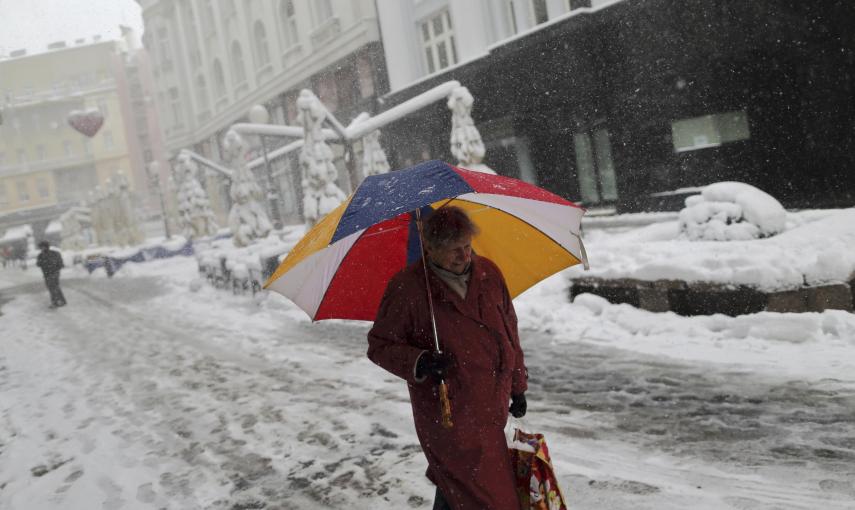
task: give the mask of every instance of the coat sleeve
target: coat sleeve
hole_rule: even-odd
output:
[[[412,336],[416,326],[413,308],[410,304],[410,299],[400,278],[393,278],[387,286],[383,297],[373,326],[368,335],[368,348],[367,355],[369,359],[379,366],[410,383],[420,383],[425,378],[415,379],[415,366],[419,358],[425,350],[414,345]]]
[[[525,363],[523,351],[521,347],[518,330],[518,322],[513,303],[506,284],[502,278],[503,305],[506,325],[509,337],[515,353],[515,364],[512,377],[512,395],[518,395],[525,392],[527,389],[528,372]]]

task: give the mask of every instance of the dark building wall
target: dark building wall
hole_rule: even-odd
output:
[[[513,136],[527,139],[540,185],[576,201],[582,197],[574,136],[592,136],[600,129],[608,132],[617,188],[617,200],[600,199],[625,211],[680,207],[681,201],[658,198],[650,194],[726,180],[738,180],[758,186],[791,207],[852,205],[855,201],[855,84],[855,32],[850,28],[855,16],[855,4],[843,1],[804,2],[786,1],[742,2],[733,0],[628,0],[592,14],[572,17],[493,50],[488,56],[392,95],[387,103],[394,105],[449,79],[458,79],[476,98],[473,117],[489,146],[492,125],[511,126]],[[449,159],[450,114],[444,104],[438,104],[386,128],[385,139],[395,169],[428,157]],[[707,148],[676,153],[672,138],[672,122],[713,114],[743,111],[747,117],[750,138]]]

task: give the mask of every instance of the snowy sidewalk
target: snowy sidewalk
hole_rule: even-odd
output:
[[[77,270],[62,273],[69,307],[46,311],[46,292],[39,277],[9,277],[14,300],[2,306],[0,354],[0,508],[23,509],[269,508],[430,508],[432,489],[424,476],[425,463],[415,438],[404,384],[365,359],[367,324],[339,322],[310,323],[300,311],[275,294],[259,302],[203,287],[192,293],[195,260],[179,258],[128,266],[114,278],[86,277]],[[777,323],[771,318],[684,318],[613,306],[594,299],[575,304],[564,303],[559,276],[516,300],[521,323],[529,329],[522,335],[531,377],[529,424],[546,433],[565,492],[576,509],[850,508],[855,492],[855,415],[855,384],[843,353],[851,351],[851,319],[819,313],[818,331],[802,326],[802,332],[813,337],[794,342],[756,326]],[[814,361],[799,364],[799,353],[814,352]],[[824,368],[822,363],[836,360],[839,367]]]

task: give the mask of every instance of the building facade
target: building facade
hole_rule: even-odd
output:
[[[32,224],[36,237],[40,235],[48,222],[56,218],[67,208],[88,198],[97,185],[103,188],[121,172],[129,182],[130,189],[143,200],[148,189],[142,158],[143,152],[151,149],[138,143],[126,67],[128,54],[124,41],[77,41],[72,47],[62,42],[51,45],[47,52],[30,55],[21,50],[0,61],[0,107],[3,121],[0,125],[0,230],[17,225]],[[91,138],[73,129],[67,120],[72,111],[97,109],[103,117],[103,125]]]
[[[377,98],[389,90],[373,0],[187,0],[180,2],[161,0],[140,0],[145,28],[144,44],[151,52],[166,153],[173,159],[181,149],[189,149],[215,162],[227,163],[222,144],[225,133],[233,123],[247,121],[248,112],[253,105],[262,104],[269,110],[271,123],[296,125],[296,98],[302,88],[312,89],[329,110],[346,123],[363,110],[373,114],[378,107]],[[292,220],[299,217],[299,181],[293,161],[286,157],[271,162],[283,196],[282,205],[285,216]],[[227,183],[208,172],[207,187],[222,222],[228,209]],[[350,188],[343,159],[339,158],[341,187]],[[292,141],[266,137],[269,150]],[[259,137],[246,137],[258,150]]]
[[[476,1],[456,0],[377,0],[391,86],[386,106],[398,104],[452,78],[467,86],[475,98],[474,119],[488,149],[484,162],[500,173],[532,181],[587,206],[630,211],[679,208],[686,194],[714,181],[737,180],[753,184],[775,196],[787,207],[841,206],[855,204],[855,104],[855,34],[844,20],[855,19],[855,6],[848,2],[746,2],[690,0],[679,5],[669,0],[568,1],[538,0]],[[439,103],[384,130],[393,168],[428,158],[450,159],[447,108]]]

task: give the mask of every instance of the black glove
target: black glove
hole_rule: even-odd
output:
[[[512,402],[509,409],[509,413],[516,418],[520,418],[526,415],[527,407],[527,403],[526,398],[524,393],[516,395],[511,395]]]
[[[424,353],[419,357],[416,368],[416,377],[420,379],[427,376],[437,381],[444,379],[445,376],[453,363],[453,356],[448,352],[443,352],[429,351]]]

